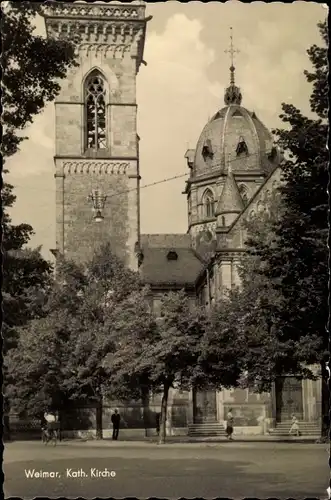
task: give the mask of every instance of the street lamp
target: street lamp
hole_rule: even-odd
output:
[[[104,208],[107,197],[107,196],[102,193],[99,189],[94,189],[87,199],[91,202],[92,202],[93,208],[95,212],[94,221],[98,223],[103,221],[104,219],[102,212]]]

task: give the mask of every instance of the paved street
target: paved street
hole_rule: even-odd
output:
[[[38,442],[15,442],[6,444],[4,456],[5,496],[17,496],[24,499],[40,496],[57,497],[113,497],[117,498],[130,497],[144,498],[153,496],[170,498],[195,497],[213,498],[218,497],[240,498],[249,497],[303,498],[312,497],[325,499],[329,476],[328,456],[329,452],[327,445],[295,443],[211,443],[169,444],[161,446],[152,443],[106,442],[64,442],[55,447],[46,447]],[[47,472],[56,477],[40,478],[25,477],[34,470]],[[104,470],[114,472],[116,477],[94,477]]]

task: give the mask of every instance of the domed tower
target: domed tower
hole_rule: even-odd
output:
[[[225,90],[224,99],[225,106],[216,112],[202,130],[195,150],[188,150],[185,156],[190,170],[190,174],[185,191],[188,203],[188,218],[189,232],[194,238],[202,229],[207,229],[214,233],[217,227],[229,227],[271,172],[279,163],[280,158],[279,153],[273,145],[273,139],[272,135],[255,114],[242,106],[242,94],[240,89],[235,83],[235,68],[233,62],[234,51],[231,33],[231,45],[229,51],[231,55],[230,78],[230,86]]]

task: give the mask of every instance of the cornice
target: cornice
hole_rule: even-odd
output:
[[[113,43],[89,43],[81,43],[77,49],[79,54],[84,57],[88,57],[92,52],[96,55],[100,54],[104,57],[119,58],[123,59],[126,54],[132,55],[132,51],[133,45],[129,44]]]
[[[233,261],[238,259],[238,258],[242,257],[243,254],[247,253],[247,249],[238,249],[240,248],[234,249],[228,248],[223,250],[221,249],[217,249],[216,254],[218,262],[219,261]]]
[[[145,7],[144,3],[130,4],[117,3],[113,2],[110,4],[100,4],[80,2],[75,2],[71,3],[67,2],[46,2],[42,15],[46,18],[52,17],[63,18],[80,18],[84,19],[88,17],[95,19],[136,20],[144,20],[145,16]]]
[[[80,161],[87,162],[96,161],[101,162],[99,161],[108,162],[121,162],[136,161],[138,160],[137,156],[127,157],[129,156],[114,156],[110,157],[105,154],[105,155],[96,156],[80,155],[73,156],[63,155],[56,155],[54,156],[54,160],[61,160],[74,161],[78,162]]]
[[[56,39],[68,39],[76,44],[76,52],[85,56],[91,52],[101,53],[106,57],[123,58],[127,54],[136,60],[136,72],[138,72],[140,64],[144,63],[143,58],[146,24],[152,17],[145,17],[145,5],[141,3],[137,4],[97,4],[85,3],[49,2],[43,9],[43,16],[45,20],[47,36]]]
[[[64,174],[70,175],[79,173],[82,174],[110,174],[121,175],[125,174],[130,166],[130,162],[99,161],[95,161],[91,160],[89,161],[67,161],[63,163],[63,170]]]
[[[80,46],[83,44],[110,45],[114,44],[120,46],[133,45],[140,41],[144,34],[145,22],[134,24],[129,21],[120,21],[104,19],[74,19],[66,18],[62,19],[46,18],[46,29],[48,37],[59,38],[70,38]]]

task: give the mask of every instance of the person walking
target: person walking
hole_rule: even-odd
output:
[[[292,414],[292,421],[291,426],[289,432],[290,435],[294,434],[296,436],[300,436],[299,422],[295,414]]]
[[[228,440],[233,440],[232,436],[233,432],[233,426],[234,420],[232,412],[232,409],[230,408],[227,414],[226,434]]]
[[[158,411],[158,413],[156,413],[156,433],[158,437],[160,433],[160,419],[161,415]]]
[[[111,419],[113,426],[113,434],[112,438],[113,440],[117,440],[118,439],[120,423],[120,416],[117,409],[115,409],[115,410],[111,418]]]

